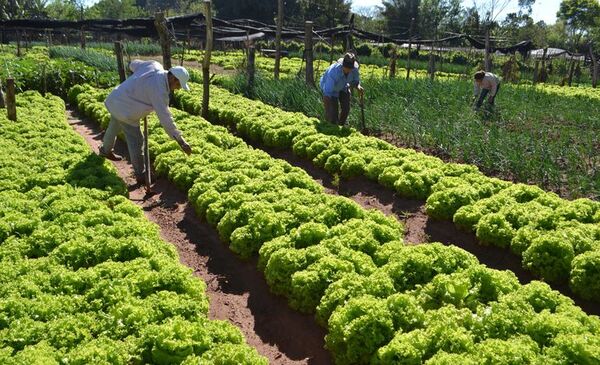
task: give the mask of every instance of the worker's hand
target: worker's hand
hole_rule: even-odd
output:
[[[180,147],[187,155],[191,155],[192,151],[192,149],[191,147],[185,140],[182,136],[179,136],[176,140],[178,143]]]
[[[365,90],[364,89],[362,86],[362,85],[359,84],[357,87],[357,89],[359,93],[359,94],[362,98],[364,95]]]

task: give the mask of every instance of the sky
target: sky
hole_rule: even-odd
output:
[[[548,25],[556,22],[556,12],[558,11],[561,0],[536,0],[536,1],[533,7],[532,18],[536,21],[544,20]],[[353,9],[364,6],[372,6],[381,5],[382,1],[380,0],[353,0]],[[518,0],[512,0],[510,4],[505,10],[503,15],[500,15],[499,20],[503,19],[506,13],[516,12],[518,8],[517,4]],[[463,6],[470,6],[473,4],[474,0],[463,0]]]

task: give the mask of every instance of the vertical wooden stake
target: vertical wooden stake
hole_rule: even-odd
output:
[[[115,53],[117,60],[118,71],[120,80],[120,82],[124,82],[126,79],[125,69],[123,59],[123,50],[122,43],[119,41],[115,41],[114,44]]]
[[[8,119],[13,121],[17,121],[16,101],[15,94],[15,85],[14,78],[7,78],[7,94],[6,99],[7,115]]]
[[[283,5],[283,0],[278,0],[278,13],[277,17],[276,40],[276,49],[275,58],[274,75],[274,79],[277,80],[279,79],[280,68],[281,48],[281,37],[283,21],[283,14],[284,10]]]
[[[253,92],[255,76],[255,48],[254,46],[250,46],[248,50],[247,74],[248,80],[247,79],[248,84],[248,89],[251,94]]]
[[[156,12],[155,15],[155,26],[158,33],[162,51],[163,61],[163,66],[165,70],[171,69],[171,60],[170,37],[168,34],[168,30],[166,26],[166,20],[164,12]]]
[[[492,70],[492,63],[490,51],[491,51],[490,42],[490,28],[489,30],[490,25],[488,25],[486,30],[485,39],[485,71],[487,72],[491,72]]]
[[[21,57],[21,32],[19,31],[18,30],[16,34],[17,38],[17,57]]]
[[[47,82],[46,69],[46,65],[45,63],[42,67],[42,87],[43,95],[45,96],[47,92]]]
[[[593,50],[593,46],[590,42],[590,47],[589,49],[590,55],[592,62],[592,87],[595,88],[597,87],[599,72],[598,62]]]
[[[412,18],[411,21],[409,31],[409,43],[408,48],[407,67],[407,73],[406,78],[408,81],[410,77],[411,65],[411,61],[412,41],[412,35],[415,18]]]
[[[86,43],[84,27],[81,27],[80,30],[80,45],[82,49],[85,49],[86,47]]]
[[[306,57],[305,55],[306,61],[306,83],[310,86],[315,86],[314,78],[313,59],[313,21],[306,21],[305,26],[305,51]]]
[[[395,48],[395,47],[391,49],[390,54],[391,58],[389,70],[389,76],[391,79],[395,78],[396,72],[397,52]]]
[[[202,109],[201,116],[207,120],[209,112],[209,102],[210,70],[211,56],[213,45],[213,26],[212,17],[211,0],[204,0],[204,13],[206,21],[206,42],[203,62],[202,66],[203,82],[203,90]]]

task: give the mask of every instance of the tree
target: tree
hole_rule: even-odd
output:
[[[101,0],[89,9],[89,18],[122,19],[138,17],[148,15],[144,10],[136,5],[134,0]]]
[[[46,18],[47,16],[45,8],[46,6],[46,0],[0,0],[0,20],[20,19],[29,18]]]
[[[577,50],[583,37],[591,33],[594,27],[600,25],[599,21],[600,15],[600,3],[596,0],[563,0],[557,13],[558,19],[564,21],[570,34],[571,42],[573,50]]]
[[[348,24],[350,16],[351,1],[347,0],[300,0],[300,5],[306,21],[313,21],[317,27],[334,27],[340,25]]]
[[[383,15],[387,32],[395,36],[402,38],[407,38],[411,22],[411,18],[415,20],[415,24],[418,24],[419,20],[419,9],[421,0],[383,0],[382,15]]]
[[[374,33],[383,33],[385,26],[385,22],[383,17],[381,13],[381,8],[374,6],[370,7],[360,7],[355,10],[355,26],[360,29],[368,31]]]

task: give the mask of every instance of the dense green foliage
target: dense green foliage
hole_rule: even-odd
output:
[[[91,152],[86,144],[66,122],[64,103],[56,96],[43,97],[32,91],[17,96],[19,122],[8,121],[3,112],[0,116],[0,166],[0,304],[0,364],[172,364],[184,362],[266,364],[266,360],[246,345],[240,331],[227,322],[207,320],[208,299],[205,293],[205,284],[193,276],[191,270],[180,264],[174,247],[160,240],[158,227],[145,219],[142,211],[125,197],[126,189],[111,165]]]
[[[34,47],[28,51],[21,57],[16,57],[14,48],[7,47],[11,52],[2,52],[3,62],[0,66],[0,78],[14,77],[18,91],[35,90],[41,92],[45,91],[65,98],[68,91],[74,84],[89,83],[104,87],[114,86],[119,81],[116,68],[110,71],[99,71],[92,65],[70,58],[66,59],[60,58],[48,58],[46,47]],[[75,48],[67,48],[71,50]]]
[[[453,363],[475,363],[483,357],[491,363],[574,362],[583,358],[589,364],[600,361],[599,318],[586,315],[567,298],[540,282],[520,285],[513,273],[493,270],[480,265],[475,257],[461,249],[435,244],[408,246],[401,241],[402,227],[395,221],[375,211],[366,211],[348,199],[324,194],[321,187],[304,172],[247,145],[225,129],[183,112],[173,111],[178,125],[194,148],[194,153],[187,158],[165,133],[155,117],[150,118],[150,148],[158,173],[166,175],[180,187],[188,190],[189,199],[200,215],[216,226],[222,238],[232,249],[243,257],[258,256],[258,264],[272,290],[287,297],[291,306],[302,311],[316,313],[317,321],[327,327],[326,345],[338,364]],[[76,86],[70,93],[79,107],[98,122],[106,120],[107,112],[100,103],[107,91]],[[274,145],[286,140],[285,132],[273,134]],[[260,136],[260,129],[250,122],[247,127]]]
[[[562,88],[554,86],[503,85],[496,101],[496,110],[491,114],[473,112],[472,107],[473,87],[470,81],[451,78],[432,82],[419,76],[410,81],[382,79],[371,75],[370,71],[361,69],[362,83],[366,90],[365,105],[365,125],[370,131],[403,146],[431,152],[452,160],[474,164],[489,174],[526,183],[534,183],[569,197],[595,197],[600,195],[600,121],[594,116],[600,113],[598,93],[592,87]],[[244,77],[224,79],[222,85],[236,93],[245,93],[266,103],[324,120],[320,90],[306,87],[302,80],[290,78],[276,81],[269,78],[257,78],[253,90],[248,90]],[[354,102],[349,117],[350,126],[359,127],[361,112],[358,102]]]
[[[365,176],[393,189],[402,196],[427,200],[427,213],[437,219],[453,219],[461,227],[474,230],[481,243],[511,248],[516,253],[523,256],[523,265],[547,281],[558,282],[569,280],[572,268],[571,263],[577,255],[600,249],[600,203],[587,199],[568,201],[561,199],[554,193],[548,193],[537,187],[511,183],[482,175],[475,166],[447,163],[439,159],[407,149],[400,149],[373,137],[367,137],[353,130],[330,125],[297,113],[291,113],[213,87],[209,109],[209,120],[232,126],[245,137],[272,147],[292,149],[297,156],[308,158],[331,173],[346,177]],[[585,264],[580,264],[577,269],[579,279],[571,282],[574,291],[583,297],[600,301],[600,294],[586,290],[580,283],[589,283],[596,276],[595,269],[600,263],[589,263],[598,256],[590,256]],[[200,113],[201,85],[193,85],[190,93],[178,92],[176,98],[183,109],[195,114]]]

